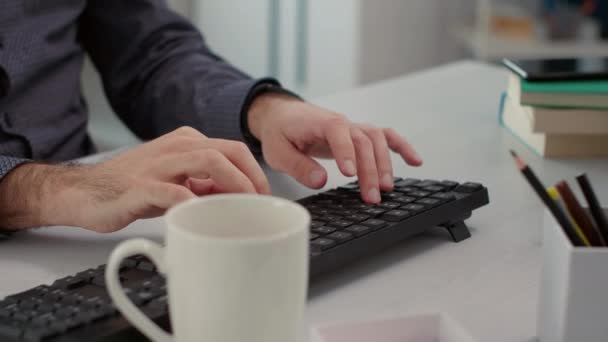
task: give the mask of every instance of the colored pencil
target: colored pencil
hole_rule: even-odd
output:
[[[584,246],[584,243],[576,233],[573,226],[563,212],[559,208],[555,202],[551,199],[546,190],[546,188],[536,176],[530,167],[511,149],[511,154],[516,162],[517,166],[534,190],[562,228],[571,241],[574,246]]]
[[[583,209],[578,200],[572,191],[567,182],[561,181],[555,186],[560,194],[573,218],[584,233],[588,239],[592,246],[605,246],[598,232],[586,211]]]
[[[549,195],[566,215],[574,228],[577,234],[581,239],[586,246],[590,247],[591,244],[581,229],[576,222],[572,217],[558,191],[555,187],[550,187],[546,190]]]
[[[582,174],[577,177],[578,183],[586,199],[589,206],[590,211],[594,219],[598,229],[604,239],[604,241],[608,243],[608,221],[606,217],[605,213],[600,203],[586,174]]]

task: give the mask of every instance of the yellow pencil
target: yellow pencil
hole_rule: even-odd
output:
[[[547,192],[551,198],[555,201],[559,208],[564,212],[574,228],[574,229],[581,239],[586,246],[590,247],[591,245],[589,241],[578,224],[573,218],[568,210],[559,193],[555,187],[548,187]]]

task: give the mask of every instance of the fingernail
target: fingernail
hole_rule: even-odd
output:
[[[389,174],[385,174],[382,178],[382,182],[385,187],[392,187],[393,185],[393,177]]]
[[[414,159],[416,159],[420,164],[422,161],[422,160],[418,153],[415,151],[413,151],[413,155]]]
[[[312,171],[310,174],[310,180],[313,186],[319,186],[323,181],[324,177],[324,173],[321,171],[317,171],[319,170],[315,171]]]
[[[371,201],[375,203],[379,203],[381,200],[379,191],[377,188],[373,188],[368,191],[368,196]]]
[[[344,169],[348,176],[352,176],[356,175],[356,169],[354,164],[352,160],[345,160],[343,164],[344,165]]]

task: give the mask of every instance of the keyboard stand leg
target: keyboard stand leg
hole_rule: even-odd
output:
[[[469,230],[464,221],[457,221],[441,225],[443,227],[447,229],[454,242],[460,242],[472,236]]]

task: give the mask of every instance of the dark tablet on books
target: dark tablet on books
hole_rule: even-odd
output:
[[[558,81],[581,80],[589,80],[608,79],[608,57],[595,58],[555,59],[520,60],[504,59],[503,64],[520,77],[528,81]]]

